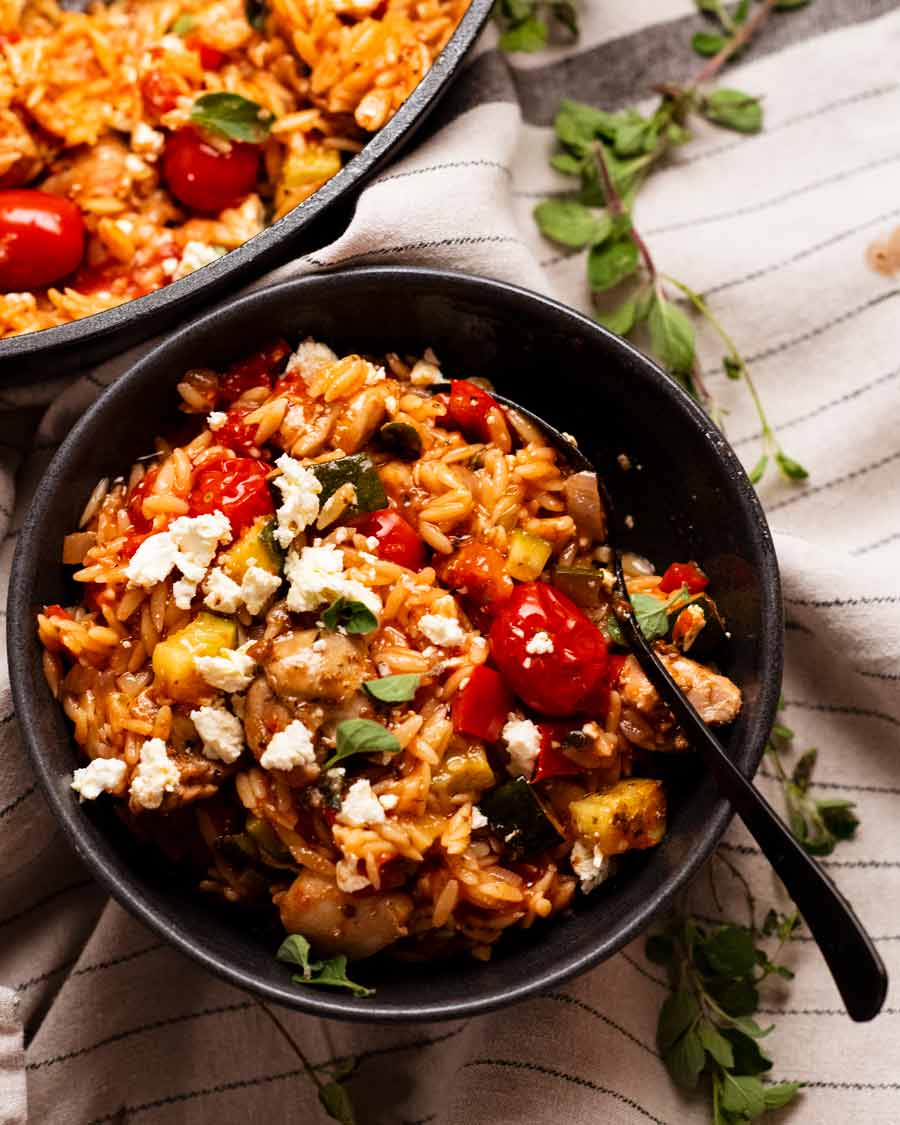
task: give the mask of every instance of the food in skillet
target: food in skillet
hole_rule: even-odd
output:
[[[54,0],[11,0],[0,5],[0,337],[46,328],[89,315],[160,288],[235,248],[313,194],[393,115],[431,66],[469,5],[467,0],[121,0],[94,3],[84,12],[61,9]]]
[[[221,372],[198,368],[184,375],[178,440],[157,440],[157,456],[138,460],[126,478],[100,481],[63,553],[85,595],[76,606],[47,606],[38,618],[48,681],[67,712],[87,763],[75,771],[72,786],[87,801],[111,793],[124,821],[194,875],[201,890],[243,906],[277,911],[284,931],[310,942],[316,956],[364,958],[384,949],[422,958],[463,951],[485,959],[504,930],[555,914],[608,878],[622,853],[657,845],[665,833],[666,799],[647,752],[686,750],[684,737],[627,650],[609,613],[605,523],[593,473],[571,472],[534,426],[473,381],[444,382],[435,358],[337,356],[323,344],[305,339],[294,353],[281,341]],[[645,559],[626,555],[629,586],[645,631],[707,722],[728,723],[742,706],[739,688],[705,664],[724,641],[723,625],[698,566],[675,563],[659,577]]]

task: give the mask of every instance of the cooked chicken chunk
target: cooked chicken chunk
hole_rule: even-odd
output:
[[[635,657],[628,656],[617,681],[623,707],[618,729],[630,742],[645,749],[660,751],[689,749],[688,741],[642,671]],[[727,678],[675,652],[660,652],[660,656],[668,670],[705,722],[715,725],[731,722],[740,711],[742,700],[740,689]]]
[[[331,881],[309,871],[303,871],[286,892],[275,896],[285,930],[292,934],[301,934],[309,940],[315,952],[325,956],[345,954],[352,959],[368,958],[407,934],[406,924],[413,910],[413,900],[404,893],[392,892],[355,897],[339,890]]]
[[[283,700],[318,700],[335,701],[344,700],[359,690],[366,674],[366,651],[364,642],[336,633],[323,632],[316,629],[288,631],[272,641],[270,658],[265,665],[267,679],[275,693]]]

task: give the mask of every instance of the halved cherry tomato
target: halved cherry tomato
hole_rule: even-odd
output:
[[[509,600],[501,607],[490,630],[491,651],[495,662],[509,687],[529,706],[542,714],[557,716],[571,715],[580,709],[603,680],[608,660],[607,646],[598,629],[574,603],[553,587],[543,583],[532,582],[518,585]],[[553,651],[529,653],[526,646],[538,632],[548,633],[553,645]]]
[[[473,671],[467,683],[454,696],[452,707],[452,720],[455,731],[492,742],[498,740],[513,706],[513,698],[499,673],[486,665],[478,665]]]
[[[241,142],[232,142],[227,150],[221,151],[209,143],[193,127],[185,126],[170,135],[163,154],[163,174],[172,193],[178,200],[193,210],[208,213],[217,213],[237,203],[253,189],[256,183],[259,165],[259,146]]]
[[[141,79],[141,90],[143,98],[148,108],[154,115],[159,116],[169,112],[176,107],[178,99],[183,92],[181,87],[171,76],[160,70],[152,69]]]
[[[221,511],[230,521],[232,533],[236,536],[259,516],[274,512],[274,504],[267,484],[268,466],[249,458],[225,458],[199,473],[190,501],[191,515]]]
[[[45,616],[52,617],[58,617],[73,621],[72,615],[59,604],[53,604],[45,606],[44,611]]]
[[[249,424],[244,420],[251,410],[233,410],[228,412],[226,423],[214,432],[215,441],[239,453],[256,458],[266,459],[270,456],[268,452],[256,445],[255,437],[259,424]]]
[[[397,511],[387,508],[370,513],[355,524],[361,534],[375,537],[378,541],[378,545],[373,552],[380,558],[414,570],[419,570],[424,566],[426,555],[424,542],[412,526]]]
[[[152,524],[152,520],[146,518],[143,514],[142,508],[144,500],[151,489],[159,471],[158,466],[154,466],[147,471],[144,476],[133,489],[127,505],[129,517],[134,530],[138,535],[142,536],[148,532]]]
[[[283,339],[278,338],[251,355],[232,364],[223,375],[220,385],[221,393],[226,402],[232,403],[248,390],[257,387],[271,388],[273,376],[280,372],[291,353],[290,345]]]
[[[469,605],[491,614],[513,594],[514,583],[506,571],[504,557],[493,547],[477,542],[471,542],[464,545],[454,554],[445,558],[438,566],[440,580],[464,597]]]
[[[85,228],[79,208],[65,198],[37,190],[15,189],[0,192],[0,292],[15,292],[29,290],[49,285],[75,270],[84,256]]]
[[[187,35],[184,40],[186,47],[198,53],[201,65],[206,70],[217,70],[223,65],[227,58],[225,53],[205,43],[197,35]]]
[[[662,592],[671,593],[686,586],[690,594],[699,593],[708,586],[709,580],[695,563],[689,562],[687,563],[672,563],[665,572],[658,587]]]
[[[535,782],[558,776],[573,776],[584,772],[584,768],[580,766],[567,756],[562,747],[565,736],[577,725],[573,722],[561,722],[541,723],[537,725],[541,735],[541,748],[535,766],[531,781]]]
[[[479,386],[467,380],[451,380],[451,391],[444,420],[462,430],[466,437],[478,441],[490,441],[490,432],[487,419],[488,412],[494,407],[499,407],[495,399],[486,391]]]

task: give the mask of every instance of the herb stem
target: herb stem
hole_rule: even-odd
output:
[[[628,211],[621,197],[616,189],[607,163],[603,145],[598,143],[594,147],[595,158],[602,181],[605,200],[607,208],[614,217],[627,215]],[[651,281],[656,284],[658,272],[647,244],[632,223],[629,228],[629,236],[639,252]]]
[[[702,84],[711,80],[734,55],[744,49],[763,26],[779,0],[764,0],[761,5],[754,14],[728,41],[719,52],[704,64],[685,88],[693,92]]]
[[[256,1003],[291,1047],[299,1059],[307,1075],[314,1083],[320,1091],[325,1085],[297,1042],[277,1016],[262,1002],[257,999]]]

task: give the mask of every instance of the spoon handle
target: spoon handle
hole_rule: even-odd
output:
[[[847,899],[797,841],[760,792],[741,774],[645,639],[632,615],[624,611],[618,621],[643,671],[648,676],[713,775],[722,794],[731,802],[799,909],[826,962],[852,1020],[866,1021],[876,1017],[884,1002],[888,982],[884,963]]]

